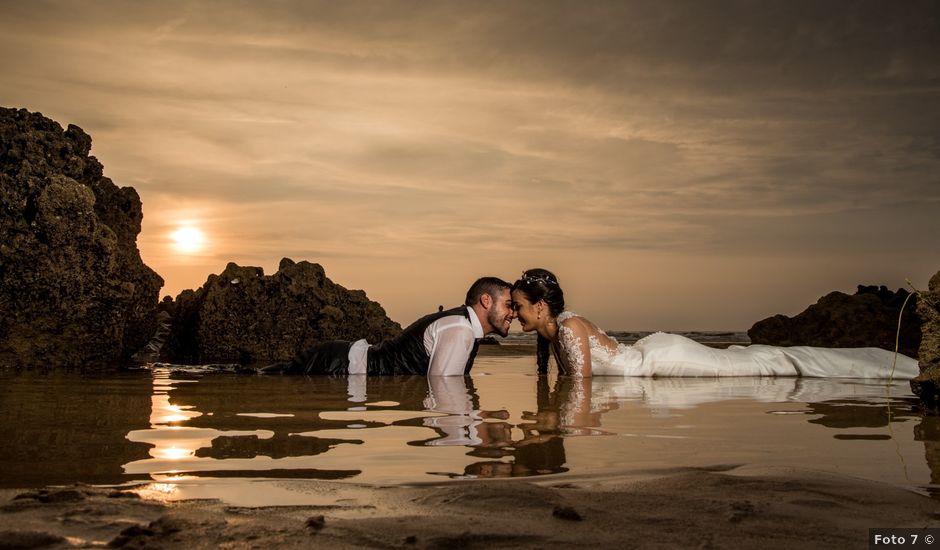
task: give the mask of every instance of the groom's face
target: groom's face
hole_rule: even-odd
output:
[[[492,328],[492,332],[504,337],[507,336],[514,316],[509,288],[504,288],[501,293],[496,297],[487,312],[487,319],[488,323]]]

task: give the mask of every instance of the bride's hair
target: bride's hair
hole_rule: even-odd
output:
[[[565,310],[564,294],[555,275],[546,269],[535,268],[524,271],[521,277],[513,284],[512,289],[521,291],[532,304],[543,300],[548,307],[551,315],[555,318]],[[549,340],[538,334],[537,341],[537,367],[540,374],[547,373],[549,353]]]

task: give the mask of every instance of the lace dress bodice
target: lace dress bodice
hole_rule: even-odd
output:
[[[569,311],[565,311],[556,318],[558,325],[558,337],[556,346],[554,347],[556,359],[566,374],[577,376],[585,376],[585,369],[589,368],[591,373],[596,375],[611,374],[625,375],[628,369],[638,367],[642,359],[642,355],[631,347],[616,341],[587,319]]]

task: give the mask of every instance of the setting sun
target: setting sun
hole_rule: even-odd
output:
[[[178,229],[172,233],[172,238],[176,249],[184,253],[192,253],[201,249],[205,241],[205,235],[200,229],[190,226],[186,226]]]

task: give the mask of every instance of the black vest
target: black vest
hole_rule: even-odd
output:
[[[430,357],[424,347],[424,334],[429,325],[441,318],[449,316],[459,315],[469,319],[470,313],[465,305],[452,309],[435,313],[422,317],[409,326],[397,337],[377,344],[370,347],[367,354],[367,375],[427,375],[430,361]],[[479,340],[475,340],[463,374],[468,374],[471,368],[479,346]]]

